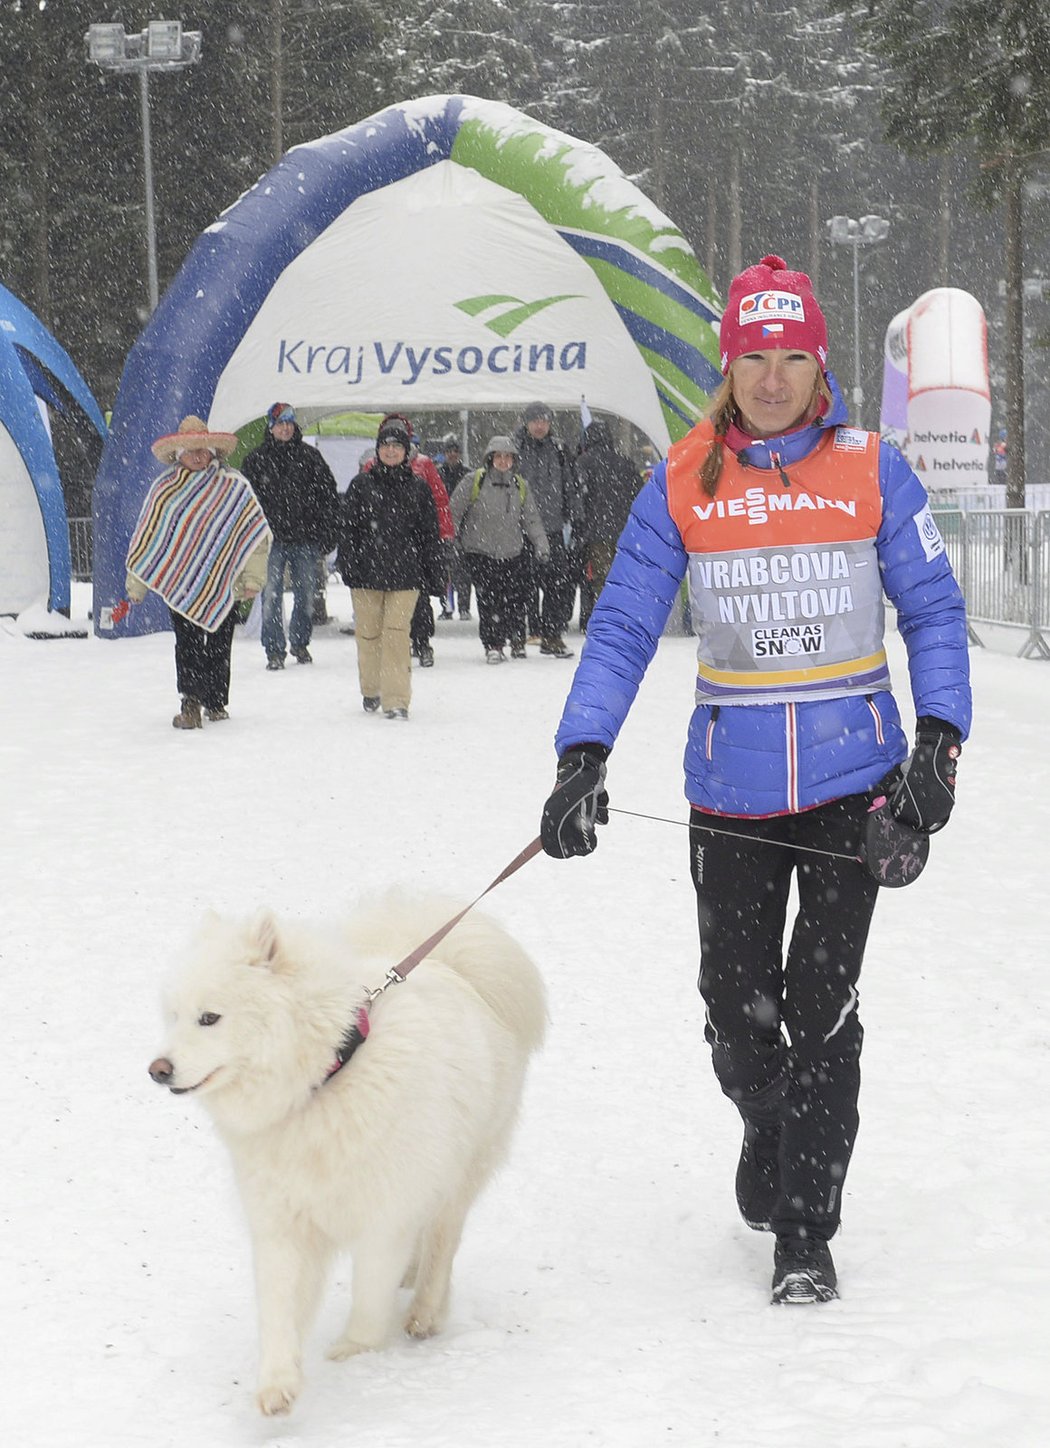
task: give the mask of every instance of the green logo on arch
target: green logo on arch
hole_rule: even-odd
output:
[[[567,294],[550,297],[531,302],[513,296],[498,294],[489,294],[466,299],[455,304],[458,309],[473,317],[480,317],[483,312],[494,312],[493,316],[483,320],[485,326],[498,335],[505,338],[530,318],[550,307],[566,300],[577,299],[578,294]]]

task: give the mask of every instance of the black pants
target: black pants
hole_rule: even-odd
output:
[[[751,821],[692,812],[690,828],[691,871],[697,893],[701,951],[699,988],[707,1006],[706,1034],[718,1083],[745,1119],[760,1125],[781,1125],[781,1193],[773,1214],[773,1230],[830,1239],[839,1225],[843,1184],[858,1129],[859,1062],[863,1037],[856,988],[878,885],[857,860],[869,796],[855,794],[798,815]],[[799,903],[785,957],[783,946],[791,875],[796,874]],[[850,857],[843,860],[806,852],[807,848]]]
[[[435,622],[429,594],[421,589],[413,613],[410,625],[411,646],[416,651],[421,644],[428,644],[435,632]]]
[[[562,538],[550,538],[550,560],[545,564],[534,561],[535,580],[542,592],[539,617],[539,631],[542,638],[549,639],[560,637],[568,627],[573,612],[576,590],[580,582],[581,569],[579,557],[574,551],[565,548]]]
[[[210,633],[174,611],[169,610],[175,637],[175,655],[178,691],[181,696],[197,699],[206,709],[224,708],[228,704],[232,646],[236,613],[231,612],[215,632]]]
[[[455,607],[460,613],[469,611],[472,583],[472,579],[466,557],[456,545],[453,554],[450,575]]]
[[[503,560],[476,553],[467,553],[466,558],[476,593],[479,621],[479,637],[485,649],[500,649],[507,641],[524,643],[526,634],[526,601],[528,574],[526,561],[521,554],[512,559]]]

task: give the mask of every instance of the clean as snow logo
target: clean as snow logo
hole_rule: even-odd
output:
[[[792,293],[771,290],[750,294],[742,298],[739,305],[738,323],[741,325],[754,322],[767,323],[774,321],[805,321],[804,305],[800,297]]]
[[[483,312],[491,311],[495,314],[483,323],[489,330],[504,338],[534,316],[552,306],[567,300],[578,299],[578,294],[564,294],[527,302],[520,298],[503,294],[489,294],[465,299],[453,305],[471,317],[480,317]]]
[[[755,658],[789,658],[823,653],[825,646],[824,624],[820,623],[772,626],[752,630],[752,652]]]

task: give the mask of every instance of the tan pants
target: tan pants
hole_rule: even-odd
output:
[[[408,708],[411,697],[411,661],[410,624],[419,590],[383,591],[356,588],[351,590],[361,692],[363,697],[379,697],[382,709]]]

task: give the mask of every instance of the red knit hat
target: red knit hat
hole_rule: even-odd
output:
[[[746,269],[732,281],[720,329],[721,371],[725,374],[734,360],[746,352],[777,349],[805,351],[815,355],[823,371],[827,361],[827,332],[824,316],[813,294],[811,281],[807,273],[788,271],[786,262],[777,255],[767,255],[757,264]]]

